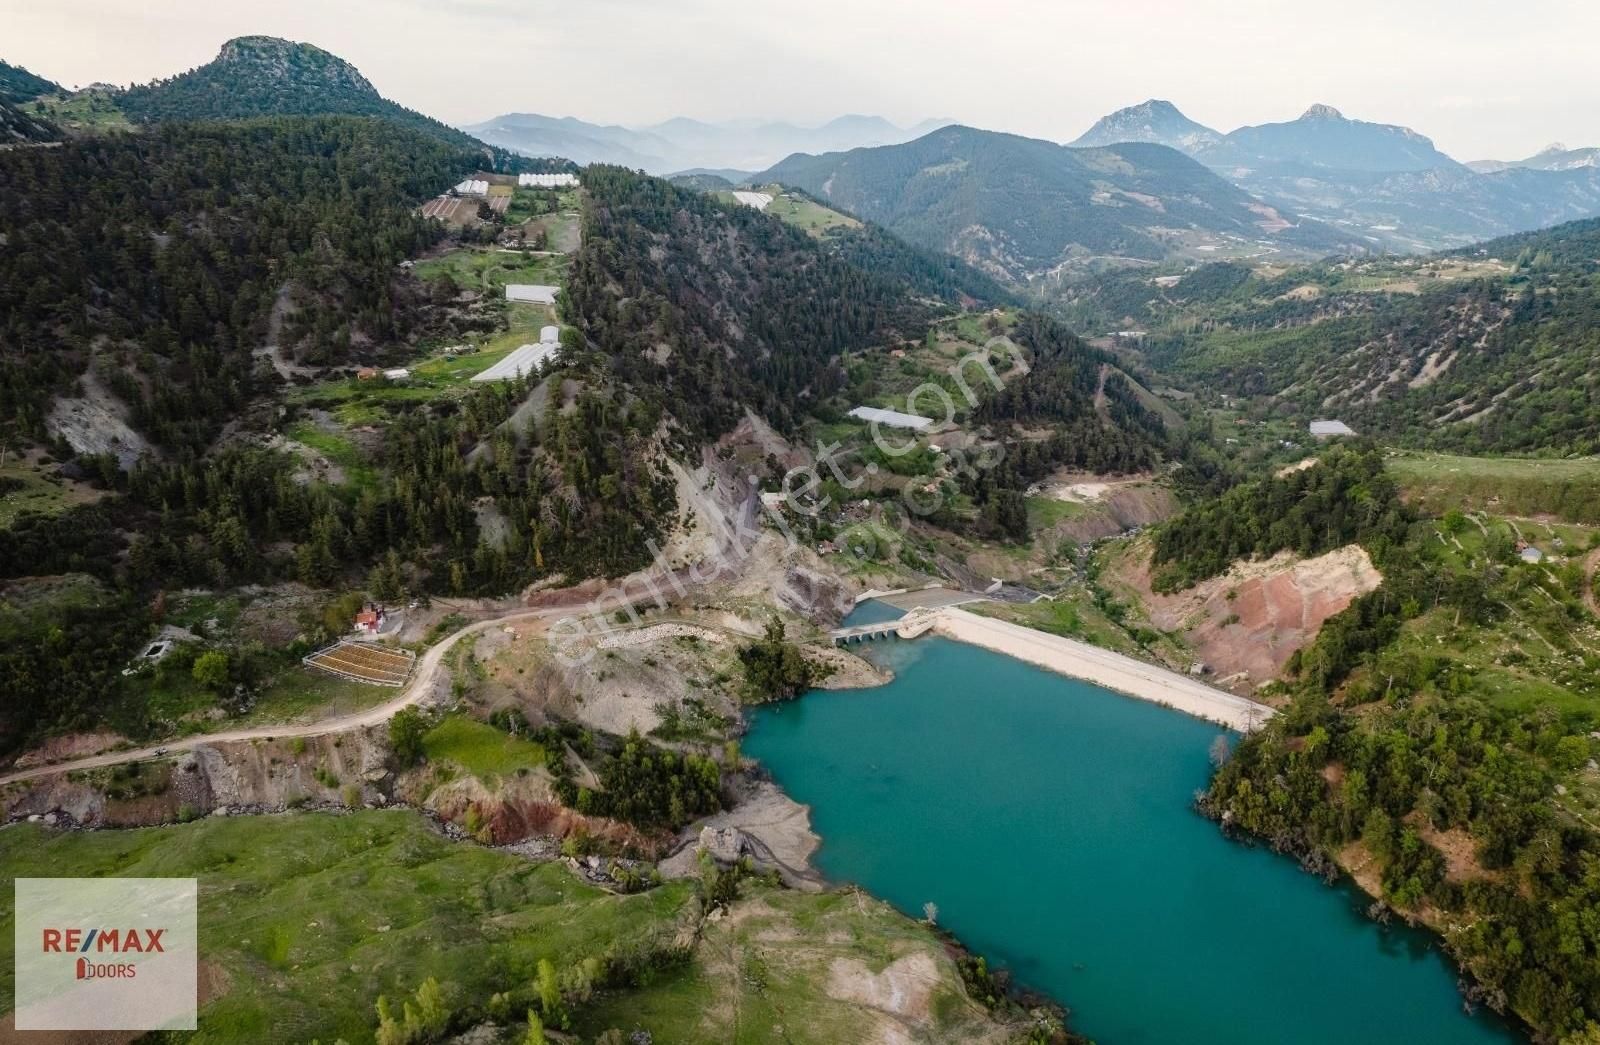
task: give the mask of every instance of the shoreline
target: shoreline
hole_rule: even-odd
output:
[[[932,633],[1002,654],[1052,672],[1102,686],[1125,696],[1160,704],[1245,734],[1258,728],[1276,713],[1272,708],[1201,683],[1189,677],[1096,646],[952,607],[938,610]]]

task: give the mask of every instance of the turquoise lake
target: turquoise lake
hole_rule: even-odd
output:
[[[858,884],[917,918],[927,900],[938,904],[940,921],[976,952],[1070,1008],[1072,1028],[1106,1045],[1432,1045],[1524,1041],[1489,1015],[1465,1016],[1449,963],[1425,933],[1373,924],[1362,915],[1367,902],[1352,886],[1325,886],[1286,858],[1228,840],[1189,805],[1209,776],[1208,749],[1220,727],[946,639],[926,638],[873,649],[897,678],[876,690],[810,693],[800,700],[756,710],[743,745],[797,801],[811,805],[813,826],[823,839],[816,863],[831,880]],[[852,623],[884,616],[870,607]]]

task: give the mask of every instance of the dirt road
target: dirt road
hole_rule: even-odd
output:
[[[444,655],[463,638],[494,626],[521,620],[569,614],[574,607],[561,607],[516,611],[469,624],[427,650],[418,661],[413,677],[397,697],[383,704],[360,712],[299,725],[270,725],[188,736],[137,749],[122,750],[76,760],[61,762],[0,775],[0,785],[66,772],[106,767],[188,750],[198,746],[274,738],[318,736],[360,729],[384,723],[402,709],[420,702],[433,691],[438,681]]]
[[[567,591],[542,593],[539,608],[508,610],[465,625],[426,651],[418,661],[412,678],[395,699],[365,711],[300,725],[271,725],[182,737],[141,748],[118,751],[0,774],[0,786],[55,774],[119,765],[214,744],[274,738],[321,736],[383,724],[401,710],[421,702],[436,689],[444,655],[461,639],[496,626],[524,620],[559,618],[585,613],[596,605],[595,594],[581,586]],[[746,551],[738,547],[743,535],[759,533],[756,524],[758,497],[754,486],[737,509],[739,525],[724,524],[714,557],[719,567],[706,573],[698,566],[672,571],[644,570],[616,582],[611,590],[633,593],[625,602],[647,597],[682,595],[714,583],[726,583],[747,565]]]

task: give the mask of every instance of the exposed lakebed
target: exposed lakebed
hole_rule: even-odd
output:
[[[1453,969],[1429,935],[1402,927],[1380,927],[1363,917],[1368,900],[1349,886],[1327,887],[1285,858],[1229,840],[1190,807],[1209,774],[1207,749],[1220,729],[1196,719],[944,638],[873,647],[897,673],[894,683],[868,690],[821,692],[755,712],[744,746],[797,801],[809,804],[822,845],[814,862],[831,880],[855,882],[917,917],[928,900],[938,905],[940,921],[970,947],[1071,1008],[1073,1028],[1107,1045],[1183,1042],[1189,1045],[1295,1045],[1511,1043],[1522,1038],[1488,1015],[1464,1016]],[[870,603],[853,623],[885,616]]]

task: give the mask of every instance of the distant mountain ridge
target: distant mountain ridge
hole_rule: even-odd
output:
[[[1442,249],[1600,214],[1600,150],[1550,149],[1525,161],[1461,164],[1437,148],[1429,138],[1407,127],[1349,119],[1329,105],[1316,104],[1296,120],[1243,127],[1208,140],[1205,127],[1188,119],[1170,102],[1154,100],[1106,116],[1075,143],[1109,145],[1112,139],[1155,141],[1179,149],[1249,192],[1291,206],[1297,215],[1345,228],[1377,248],[1407,251]]]
[[[1221,141],[1197,151],[1195,157],[1213,167],[1283,165],[1371,172],[1403,172],[1456,167],[1458,163],[1437,149],[1430,139],[1406,127],[1349,119],[1331,106],[1315,103],[1297,120],[1239,128],[1222,137]]]
[[[1480,173],[1499,173],[1513,169],[1526,169],[1550,171],[1579,169],[1589,167],[1600,167],[1600,148],[1592,147],[1571,149],[1558,141],[1531,157],[1515,161],[1501,161],[1493,160],[1469,161],[1466,166]]]
[[[900,145],[789,157],[753,180],[787,184],[887,228],[919,246],[950,252],[993,275],[1014,280],[1107,256],[1157,261],[1176,254],[1226,245],[1263,243],[1297,247],[1312,253],[1360,249],[1359,241],[1313,222],[1297,223],[1177,151],[1157,144],[1135,143],[1090,149],[953,125]]]
[[[679,117],[650,126],[635,128],[596,124],[570,117],[554,117],[533,113],[510,113],[461,128],[487,142],[531,156],[561,156],[580,163],[614,163],[660,175],[695,169],[757,171],[799,152],[816,153],[906,142],[950,121],[929,120],[904,129],[878,116],[844,115],[818,127],[802,127],[787,122],[741,122],[713,123]]]
[[[1086,133],[1069,144],[1073,147],[1101,147],[1130,142],[1144,142],[1164,145],[1192,155],[1216,144],[1224,137],[1221,133],[1189,119],[1171,101],[1152,99],[1138,105],[1127,107],[1102,118]]]

